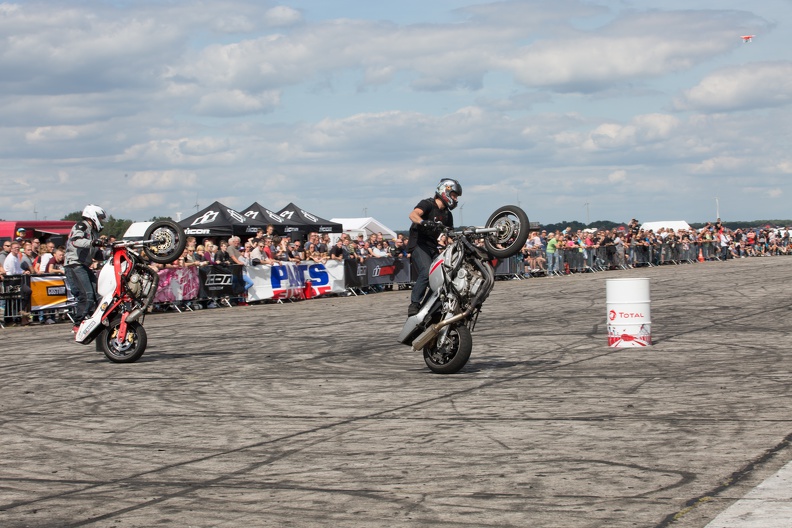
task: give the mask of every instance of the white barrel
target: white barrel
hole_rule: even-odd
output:
[[[606,279],[606,300],[608,343],[610,347],[643,347],[651,345],[651,330],[650,287],[648,278],[630,278],[626,279]]]

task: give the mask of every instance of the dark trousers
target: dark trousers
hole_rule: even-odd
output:
[[[434,259],[438,255],[438,251],[430,251],[426,248],[417,245],[411,252],[411,261],[415,266],[417,273],[411,294],[411,303],[421,303],[428,286],[429,272],[431,264]]]
[[[71,291],[77,300],[75,317],[75,321],[79,323],[93,312],[99,300],[96,290],[97,284],[96,274],[88,267],[83,265],[69,265],[64,267],[65,271],[66,280]]]

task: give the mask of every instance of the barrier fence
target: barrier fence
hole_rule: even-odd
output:
[[[366,259],[363,263],[354,260],[318,262],[308,261],[298,264],[289,262],[274,266],[208,265],[198,267],[170,268],[159,271],[159,286],[153,302],[159,310],[174,309],[178,311],[217,306],[231,306],[235,302],[282,301],[304,299],[328,295],[359,295],[394,287],[409,287],[415,274],[407,258],[380,257]],[[720,260],[725,256],[714,243],[667,243],[652,245],[613,246],[592,248],[562,248],[550,256],[542,249],[531,249],[511,258],[500,260],[496,266],[496,279],[511,279],[623,269],[632,267],[690,263],[706,260]],[[26,295],[30,294],[30,311],[34,320],[49,322],[72,320],[75,301],[62,275],[15,275],[5,277],[0,283],[0,308],[3,312],[0,326],[17,323],[23,318]],[[730,252],[727,257],[753,256]]]

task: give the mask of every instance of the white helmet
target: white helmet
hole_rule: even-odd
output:
[[[462,188],[460,183],[454,179],[447,178],[442,180],[441,180],[436,189],[435,197],[440,199],[445,203],[447,208],[450,210],[454,209],[458,203],[458,197],[462,195]]]
[[[82,213],[82,217],[92,222],[98,231],[102,231],[102,223],[106,218],[106,214],[103,208],[95,205],[89,204],[83,209]]]

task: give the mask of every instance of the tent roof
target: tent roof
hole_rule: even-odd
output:
[[[130,225],[124,234],[122,238],[125,239],[141,239],[144,237],[146,230],[153,222],[151,221],[146,221],[144,222],[135,222]]]
[[[313,214],[302,209],[293,203],[291,203],[278,212],[279,215],[287,220],[295,223],[295,225],[302,225],[306,227],[306,230],[325,233],[334,232],[342,232],[343,228],[341,224],[336,222],[330,221]]]
[[[257,202],[255,202],[242,210],[242,214],[258,224],[266,225],[271,224],[275,227],[275,232],[281,235],[294,231],[299,230],[298,228],[304,224],[289,220],[261,205]]]
[[[675,231],[680,229],[685,230],[690,230],[691,228],[687,222],[682,220],[676,221],[658,221],[646,222],[641,225],[641,229],[646,230],[651,230],[656,233],[660,228],[671,229]]]
[[[258,227],[262,227],[266,224],[246,217],[241,213],[215,200],[211,205],[177,223],[185,230],[185,234],[204,237],[212,236],[217,237],[228,237],[234,235],[254,234]]]
[[[392,238],[396,238],[396,233],[373,217],[362,217],[358,218],[334,218],[330,220],[342,224],[344,231],[365,231],[369,234],[380,232]]]

